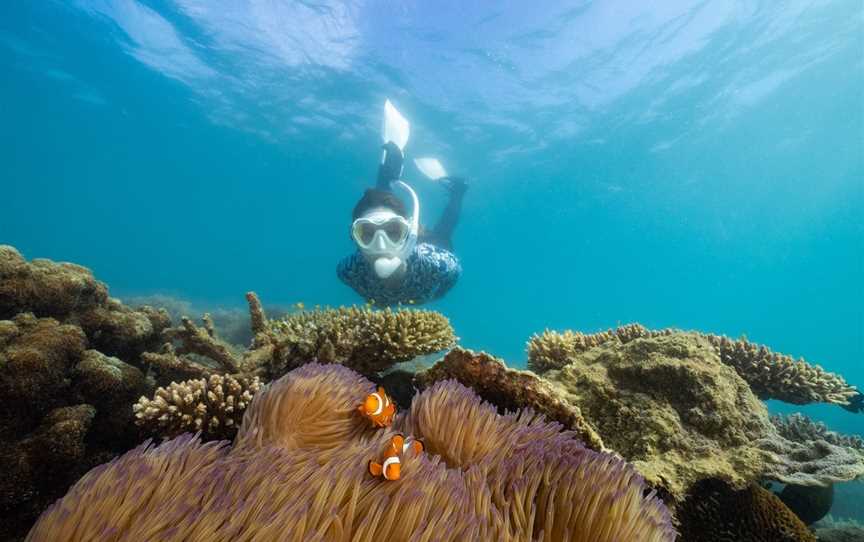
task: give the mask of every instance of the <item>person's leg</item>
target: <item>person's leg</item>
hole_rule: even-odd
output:
[[[449,192],[449,198],[445,207],[436,225],[430,233],[429,238],[431,242],[448,250],[452,250],[452,235],[458,223],[459,217],[461,213],[462,202],[467,186],[466,181],[460,178],[452,177],[446,180],[446,185]]]
[[[376,186],[377,190],[391,191],[391,183],[400,179],[403,165],[403,156],[399,147],[392,142],[388,142],[383,145],[384,153],[384,158],[379,168]]]

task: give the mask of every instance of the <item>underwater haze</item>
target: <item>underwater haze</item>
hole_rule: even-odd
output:
[[[558,2],[369,1],[321,2],[197,0],[0,2],[0,243],[16,246],[25,257],[70,261],[89,267],[118,296],[165,294],[211,306],[241,306],[246,291],[255,290],[266,304],[342,305],[365,302],[336,278],[336,264],[354,249],[349,233],[352,208],[363,190],[373,184],[380,155],[382,106],[388,97],[412,124],[404,176],[420,192],[423,222],[432,223],[444,203],[445,191],[416,171],[410,159],[429,154],[471,181],[453,244],[464,271],[448,296],[427,306],[449,316],[464,346],[496,354],[514,366],[525,367],[525,341],[545,328],[595,331],[630,322],[740,336],[821,365],[864,387],[864,16],[860,0],[766,2],[606,1]],[[864,418],[831,405],[798,407],[771,403],[772,410],[803,411],[840,432],[864,434]]]

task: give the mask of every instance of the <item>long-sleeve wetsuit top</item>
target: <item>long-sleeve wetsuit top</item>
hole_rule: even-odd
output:
[[[343,259],[338,265],[337,274],[340,279],[368,301],[379,306],[386,306],[400,304],[421,304],[442,297],[457,281],[461,273],[461,266],[454,253],[429,243],[418,243],[406,261],[407,267],[403,276],[397,280],[382,279],[377,276],[373,267],[363,255],[358,251]]]

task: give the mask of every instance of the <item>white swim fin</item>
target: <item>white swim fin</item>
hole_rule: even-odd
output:
[[[435,158],[416,158],[414,161],[418,169],[426,176],[432,180],[439,180],[447,176],[447,173],[440,162]]]
[[[400,150],[404,151],[404,148],[408,141],[410,133],[410,124],[393,105],[388,98],[385,103],[385,109],[384,122],[382,132],[384,143],[391,141],[398,146]]]

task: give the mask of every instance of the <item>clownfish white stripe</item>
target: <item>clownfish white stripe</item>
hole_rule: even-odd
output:
[[[383,401],[381,396],[377,393],[373,393],[372,396],[376,398],[378,406],[377,409],[370,415],[376,415],[374,416],[380,415],[383,411],[384,405],[384,401]]]
[[[401,463],[398,456],[393,456],[385,459],[382,467],[382,471],[384,475],[384,477],[389,479],[387,475],[388,471],[388,467],[393,465],[397,465]]]

